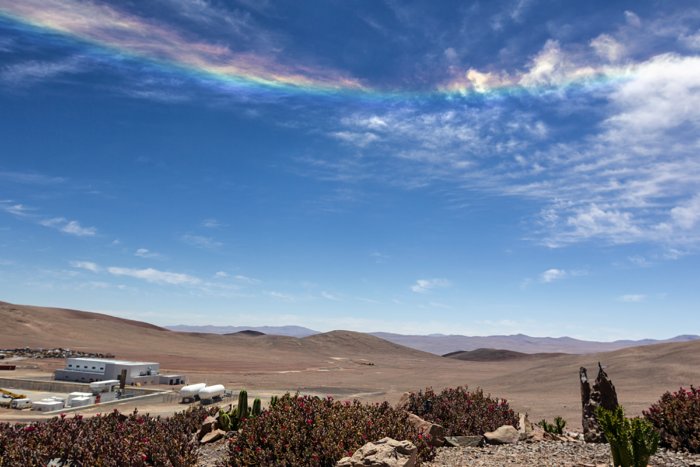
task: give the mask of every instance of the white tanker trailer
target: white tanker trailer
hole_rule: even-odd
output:
[[[182,398],[183,403],[187,401],[189,402],[193,401],[199,398],[199,391],[206,387],[206,383],[196,383],[198,384],[193,384],[185,386],[180,389],[180,395]]]
[[[207,386],[199,390],[198,394],[200,401],[210,401],[214,399],[219,399],[223,396],[225,391],[225,387],[220,384],[216,384],[218,385]]]

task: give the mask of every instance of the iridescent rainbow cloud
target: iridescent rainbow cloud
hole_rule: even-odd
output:
[[[461,95],[531,91],[543,87],[565,86],[573,83],[602,81],[629,74],[629,69],[611,68],[569,67],[539,77],[532,70],[520,75],[484,73],[471,69],[464,75],[430,91],[404,91],[381,90],[365,86],[358,80],[335,71],[313,67],[284,65],[262,56],[250,53],[237,53],[225,46],[188,38],[182,33],[158,23],[124,12],[105,4],[64,0],[0,0],[0,15],[20,23],[96,45],[116,55],[128,55],[175,68],[190,74],[237,88],[277,90],[284,93],[329,94],[352,94],[360,96],[400,97],[414,97],[424,95]]]

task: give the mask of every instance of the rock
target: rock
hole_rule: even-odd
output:
[[[615,388],[599,362],[599,371],[592,388],[589,382],[586,368],[581,367],[579,372],[581,388],[582,410],[582,422],[584,439],[586,442],[601,443],[605,443],[606,439],[598,424],[595,412],[596,408],[601,406],[609,410],[615,409],[618,405],[618,401]]]
[[[408,421],[428,440],[428,444],[435,447],[440,447],[444,445],[445,441],[445,431],[442,426],[425,420],[415,414],[409,413]]]
[[[452,436],[445,438],[445,446],[454,447],[479,447],[483,446],[484,440],[483,436]]]
[[[518,423],[519,440],[522,441],[533,438],[534,436],[534,425],[530,422],[526,413],[519,415],[519,425]]]
[[[408,392],[404,392],[398,402],[397,407],[404,409],[406,408],[410,399],[410,393]]]
[[[208,416],[203,422],[197,434],[197,439],[201,441],[207,434],[219,428],[217,419],[212,416]]]
[[[228,433],[220,429],[215,429],[209,432],[203,436],[200,440],[200,444],[207,444],[221,439]]]
[[[336,465],[336,467],[415,467],[417,462],[417,449],[415,445],[409,441],[399,441],[386,437],[374,443],[367,443],[356,451],[352,457],[343,457]]]
[[[494,431],[485,433],[484,436],[488,444],[514,444],[518,442],[520,435],[517,429],[510,425],[503,425]]]

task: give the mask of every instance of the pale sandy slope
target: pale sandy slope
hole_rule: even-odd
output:
[[[495,395],[508,398],[517,410],[528,410],[534,419],[563,415],[574,426],[578,424],[580,408],[578,370],[581,365],[594,369],[598,361],[602,361],[616,386],[622,402],[631,414],[639,413],[667,390],[700,383],[700,342],[676,343],[631,348],[607,353],[582,356],[570,355],[541,359],[494,362],[468,362],[444,358],[404,347],[364,334],[345,331],[336,331],[300,339],[288,337],[178,333],[147,324],[98,314],[59,309],[13,305],[0,302],[0,347],[64,347],[99,352],[112,352],[120,358],[158,361],[163,369],[187,374],[191,381],[199,380],[265,392],[302,390],[344,398],[358,397],[368,400],[397,400],[403,392],[429,386],[437,388],[459,385],[479,386]],[[43,363],[50,368],[58,366],[61,361]]]

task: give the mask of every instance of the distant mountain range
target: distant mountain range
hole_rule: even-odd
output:
[[[243,331],[254,331],[272,335],[287,336],[301,338],[317,334],[321,332],[310,329],[304,327],[291,325],[287,326],[225,326],[203,325],[174,325],[172,326],[165,326],[165,328],[173,331],[182,332],[210,333],[217,334],[231,334]]]
[[[659,340],[652,339],[630,340],[620,340],[609,342],[589,341],[566,337],[533,337],[522,334],[510,335],[476,336],[432,334],[428,335],[406,335],[382,332],[368,333],[396,344],[440,355],[462,351],[470,351],[484,348],[506,350],[531,354],[538,353],[558,353],[585,354],[612,351],[630,347],[675,342],[686,342],[700,339],[699,335],[680,335],[669,339]],[[201,326],[183,325],[175,325],[165,327],[173,331],[224,334],[229,334],[249,330],[267,334],[304,338],[321,332],[300,326],[221,326],[205,325]]]

